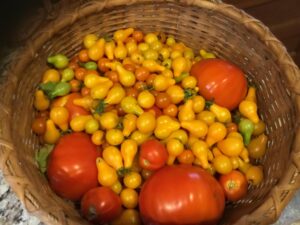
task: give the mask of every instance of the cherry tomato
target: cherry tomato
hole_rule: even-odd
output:
[[[146,78],[148,78],[150,74],[149,70],[145,67],[140,67],[136,69],[135,72],[136,79],[139,81],[144,81],[148,79]]]
[[[142,172],[142,176],[144,180],[148,179],[154,172],[155,171],[143,169]]]
[[[79,61],[79,57],[78,56],[74,56],[76,57],[73,57],[70,61],[68,65],[68,67],[74,70],[77,68],[79,68],[79,63],[78,65]]]
[[[138,192],[133,189],[129,188],[124,188],[120,194],[121,200],[124,207],[128,209],[133,209],[137,207],[138,203]]]
[[[261,166],[252,166],[246,171],[246,175],[247,181],[253,185],[258,185],[262,182],[263,178],[263,170]]]
[[[190,150],[184,150],[177,158],[180,164],[192,164],[194,162],[195,158],[195,157],[192,151]]]
[[[113,221],[111,225],[141,225],[142,223],[139,213],[136,209],[125,209],[122,213],[120,217]]]
[[[140,42],[143,41],[144,37],[144,35],[142,31],[136,30],[135,30],[132,35],[132,36],[136,42]]]
[[[116,83],[119,82],[119,77],[117,76],[119,76],[117,72],[115,71],[107,71],[106,73],[105,71],[105,76],[109,78],[112,82]]]
[[[81,63],[82,62],[88,62],[90,60],[88,54],[88,50],[86,49],[81,50],[78,54],[78,57]]]
[[[141,185],[142,179],[141,175],[137,172],[131,172],[127,174],[124,177],[123,182],[126,187],[134,189],[138,188]]]
[[[37,134],[40,135],[44,134],[46,130],[46,118],[44,117],[39,117],[35,118],[32,124],[32,131]]]
[[[238,131],[238,127],[237,124],[236,124],[232,122],[227,124],[226,123],[227,133],[233,132],[237,132]]]
[[[125,69],[134,73],[135,73],[135,71],[136,67],[132,64],[126,64],[122,66],[125,68],[123,69]]]
[[[160,109],[166,108],[171,104],[171,100],[168,94],[164,92],[161,92],[160,94],[159,92],[155,99],[155,103],[157,107],[162,108]]]
[[[152,86],[155,78],[157,75],[155,74],[149,74],[149,75],[146,80],[147,85]]]
[[[168,154],[166,149],[164,145],[157,140],[155,139],[151,139],[146,141],[142,144],[140,148],[139,161],[140,166],[144,169],[149,170],[156,170],[164,166],[168,158]]]
[[[136,88],[132,87],[131,88],[127,88],[126,91],[126,96],[131,96],[135,98],[137,98],[138,94],[138,90]]]
[[[98,186],[98,173],[96,165],[96,159],[99,155],[97,148],[92,142],[90,136],[84,133],[78,132],[77,133],[73,133],[62,136],[50,155],[47,166],[47,175],[49,182],[51,188],[60,196],[70,200],[78,200],[89,190]]]
[[[81,83],[79,80],[73,79],[69,82],[71,86],[71,92],[79,92],[80,91]]]
[[[145,181],[140,193],[139,202],[139,207],[141,215],[145,224],[217,224],[223,213],[225,206],[225,200],[224,193],[221,186],[216,179],[203,169],[195,166],[181,164],[181,165],[166,166],[157,171]]]
[[[90,93],[90,88],[84,87],[83,87],[80,92],[81,92],[81,95],[84,96],[88,96]]]
[[[87,192],[86,192],[81,200],[81,212],[84,218],[93,223],[98,224],[105,224],[110,222],[120,215],[122,211],[122,206],[120,197],[109,188],[107,187],[98,187],[91,189]]]
[[[191,69],[190,73],[197,78],[198,82],[199,92],[206,100],[213,100],[217,104],[232,110],[238,106],[241,101],[245,98],[247,91],[247,81],[245,76],[241,69],[234,65],[226,61],[219,59],[206,59],[198,62],[193,65]]]
[[[105,64],[109,62],[110,62],[110,60],[106,58],[100,58],[97,63],[98,64],[98,68],[100,71],[105,73],[105,72],[109,71],[109,69]]]
[[[76,68],[74,71],[74,74],[76,79],[81,81],[84,80],[85,74],[86,76],[87,70],[85,68],[79,67],[80,68]]]
[[[145,110],[148,112],[152,112],[155,116],[156,118],[160,116],[161,114],[162,116],[162,111],[156,106],[155,105],[150,108]]]
[[[173,117],[176,117],[178,112],[178,109],[176,105],[175,104],[171,104],[169,105],[165,108],[163,109],[163,113],[166,115]]]
[[[230,201],[237,201],[241,199],[246,196],[247,192],[248,185],[247,180],[244,174],[236,170],[232,170],[230,173],[223,175],[220,176],[219,181],[225,193],[226,198]]]

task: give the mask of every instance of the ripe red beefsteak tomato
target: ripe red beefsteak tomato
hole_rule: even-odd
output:
[[[236,66],[224,60],[218,59],[204,59],[194,64],[191,69],[190,73],[197,78],[198,82],[199,92],[206,100],[212,101],[219,105],[227,108],[230,110],[234,110],[245,97],[247,92],[247,81],[245,76],[242,70]]]
[[[73,133],[62,136],[50,155],[47,166],[47,175],[51,188],[60,196],[70,200],[78,200],[90,189],[98,186],[96,160],[99,155],[97,148],[91,141],[90,136],[81,132]]]
[[[141,190],[139,200],[139,209],[145,225],[209,225],[216,224],[222,216],[225,205],[225,196],[222,188],[216,179],[207,172],[201,168],[190,165],[181,164],[181,165],[166,166],[156,172],[146,180]]]
[[[106,224],[110,222],[119,216],[122,210],[122,205],[121,201],[120,196],[107,187],[97,187],[92,189],[85,193],[81,201],[81,212],[84,217],[89,221],[96,224]]]

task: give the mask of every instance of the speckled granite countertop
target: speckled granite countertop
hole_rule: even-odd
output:
[[[35,217],[30,215],[23,206],[22,204],[17,198],[15,194],[8,185],[4,179],[2,174],[0,170],[0,225],[44,225],[39,219]],[[281,216],[277,222],[272,225],[300,225],[300,189],[296,195],[283,212]]]

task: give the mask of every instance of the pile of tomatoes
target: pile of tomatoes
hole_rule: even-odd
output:
[[[245,197],[249,185],[259,185],[263,179],[263,167],[256,164],[257,160],[264,156],[267,146],[267,137],[265,133],[265,123],[258,117],[255,88],[248,85],[245,75],[237,66],[224,60],[216,59],[214,54],[201,50],[196,56],[192,49],[161,32],[147,33],[131,28],[118,30],[111,36],[99,37],[93,34],[86,35],[83,39],[83,47],[70,61],[63,53],[48,57],[49,68],[45,72],[34,96],[34,106],[37,112],[32,125],[33,132],[38,135],[42,147],[36,154],[36,159],[41,171],[46,173],[51,188],[60,196],[67,199],[80,202],[80,211],[87,220],[99,224],[150,224],[194,224],[204,222],[216,222],[221,218],[225,205],[225,201],[237,201]],[[203,210],[203,204],[208,206],[209,210]]]

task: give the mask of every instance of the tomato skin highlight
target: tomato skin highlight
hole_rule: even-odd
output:
[[[198,82],[199,92],[206,100],[212,101],[217,104],[221,106],[225,107],[231,110],[235,109],[239,104],[245,97],[247,93],[247,81],[245,76],[241,69],[234,65],[224,60],[218,59],[204,59],[194,64],[191,69],[190,73],[197,78]]]
[[[162,167],[166,164],[168,157],[168,153],[164,145],[161,143],[156,139],[151,139],[146,141],[141,145],[140,150],[139,160],[139,164],[143,169],[150,170],[156,170]]]
[[[78,200],[90,189],[98,186],[98,181],[97,177],[98,173],[96,165],[96,159],[99,155],[97,148],[91,141],[90,136],[84,133],[79,132],[77,133],[68,134],[62,137],[54,148],[49,157],[47,168],[47,176],[49,180],[50,187],[61,197],[71,200]]]
[[[146,180],[141,190],[139,200],[139,209],[145,225],[155,224],[164,225],[185,225],[208,224],[216,224],[222,216],[225,206],[225,197],[221,186],[215,178],[201,168],[189,165],[176,165],[171,166],[166,166],[156,172]]]
[[[219,181],[225,193],[227,200],[232,201],[237,201],[241,199],[246,196],[248,187],[248,183],[245,175],[242,173],[236,170],[232,170],[230,173],[223,175],[220,176]]]

